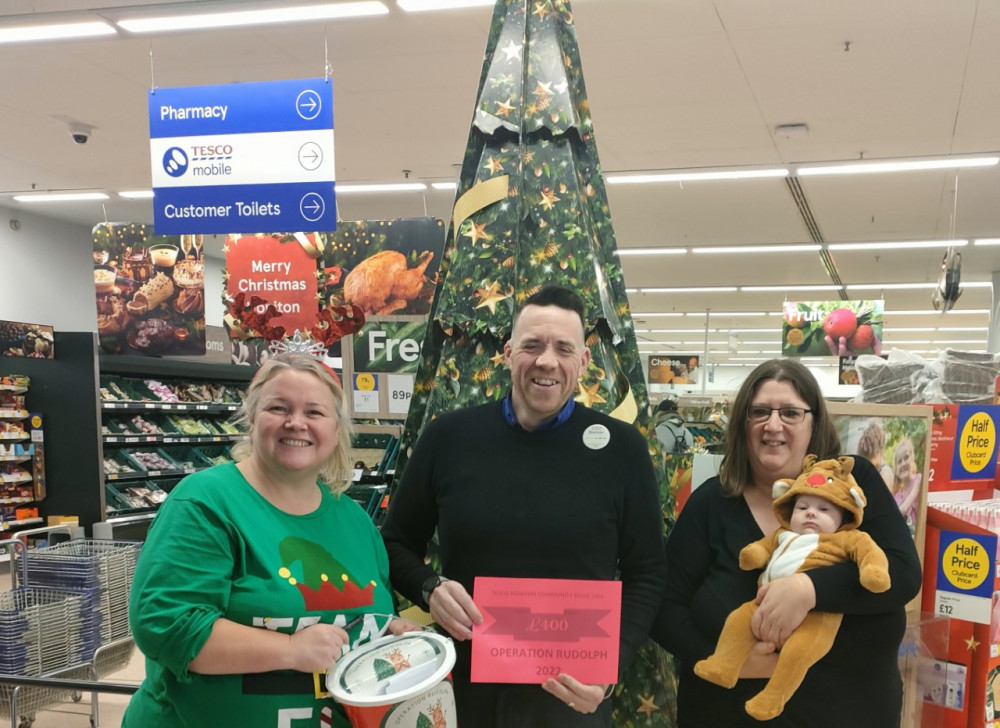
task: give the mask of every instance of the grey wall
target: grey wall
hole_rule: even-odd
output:
[[[96,310],[94,300],[91,228],[60,221],[15,208],[0,206],[0,319],[53,326],[58,331],[96,331]],[[224,264],[221,251],[224,236],[206,236],[206,247],[218,248],[207,252],[205,276],[206,324],[221,326],[224,312],[221,301],[222,282],[221,269]],[[20,221],[20,228],[14,231],[9,224],[12,219]]]

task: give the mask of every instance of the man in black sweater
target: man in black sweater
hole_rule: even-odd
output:
[[[584,341],[584,301],[568,288],[546,287],[527,300],[517,316],[503,355],[511,371],[512,389],[504,400],[440,416],[428,425],[418,441],[381,531],[389,554],[391,583],[406,597],[428,609],[437,624],[455,638],[458,658],[453,674],[459,724],[475,728],[598,727],[611,726],[610,685],[586,685],[565,673],[534,686],[469,682],[471,627],[483,619],[471,596],[475,576],[604,580],[621,579],[622,593],[619,675],[644,641],[662,597],[664,566],[661,505],[647,443],[634,427],[577,404],[571,397],[591,358]],[[427,542],[438,528],[443,575],[424,563]]]

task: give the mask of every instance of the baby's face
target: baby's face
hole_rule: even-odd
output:
[[[840,528],[843,517],[841,509],[825,499],[817,496],[807,495],[800,495],[796,500],[792,513],[790,521],[791,530],[797,533],[834,533]]]

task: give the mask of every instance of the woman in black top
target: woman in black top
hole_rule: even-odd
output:
[[[811,669],[781,715],[766,724],[775,728],[842,728],[845,714],[837,706],[848,700],[859,723],[872,728],[898,727],[903,695],[896,654],[905,628],[905,605],[918,593],[921,579],[920,563],[909,531],[877,470],[866,460],[857,457],[854,474],[868,501],[861,530],[869,533],[888,557],[892,587],[886,593],[874,594],[860,586],[857,566],[849,561],[777,580],[758,590],[758,572],[739,569],[739,550],[779,527],[771,507],[773,481],[798,475],[807,452],[825,459],[840,455],[840,443],[813,375],[794,359],[770,360],[757,367],[743,384],[733,404],[719,477],[709,479],[691,494],[667,542],[667,585],[663,604],[652,632],[653,638],[678,658],[682,666],[678,695],[678,728],[709,728],[765,725],[747,716],[743,704],[759,692],[774,669],[779,648],[811,609],[845,614],[832,650]],[[752,624],[759,640],[734,689],[722,688],[694,676],[693,665],[713,652],[727,615],[756,594],[760,606]]]

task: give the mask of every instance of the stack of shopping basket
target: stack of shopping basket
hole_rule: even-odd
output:
[[[24,555],[21,571],[25,584],[77,591],[83,594],[94,593],[98,603],[101,620],[99,640],[86,659],[94,661],[98,678],[125,666],[130,658],[133,646],[128,618],[128,602],[141,542],[75,539],[50,547],[31,550]]]
[[[100,643],[101,617],[98,607],[98,592],[95,588],[67,591],[45,587],[21,586],[0,594],[0,673],[33,676],[85,677],[88,671],[86,666]],[[45,706],[65,699],[66,692],[42,688],[19,689],[8,685],[0,685],[0,716],[27,715]]]

